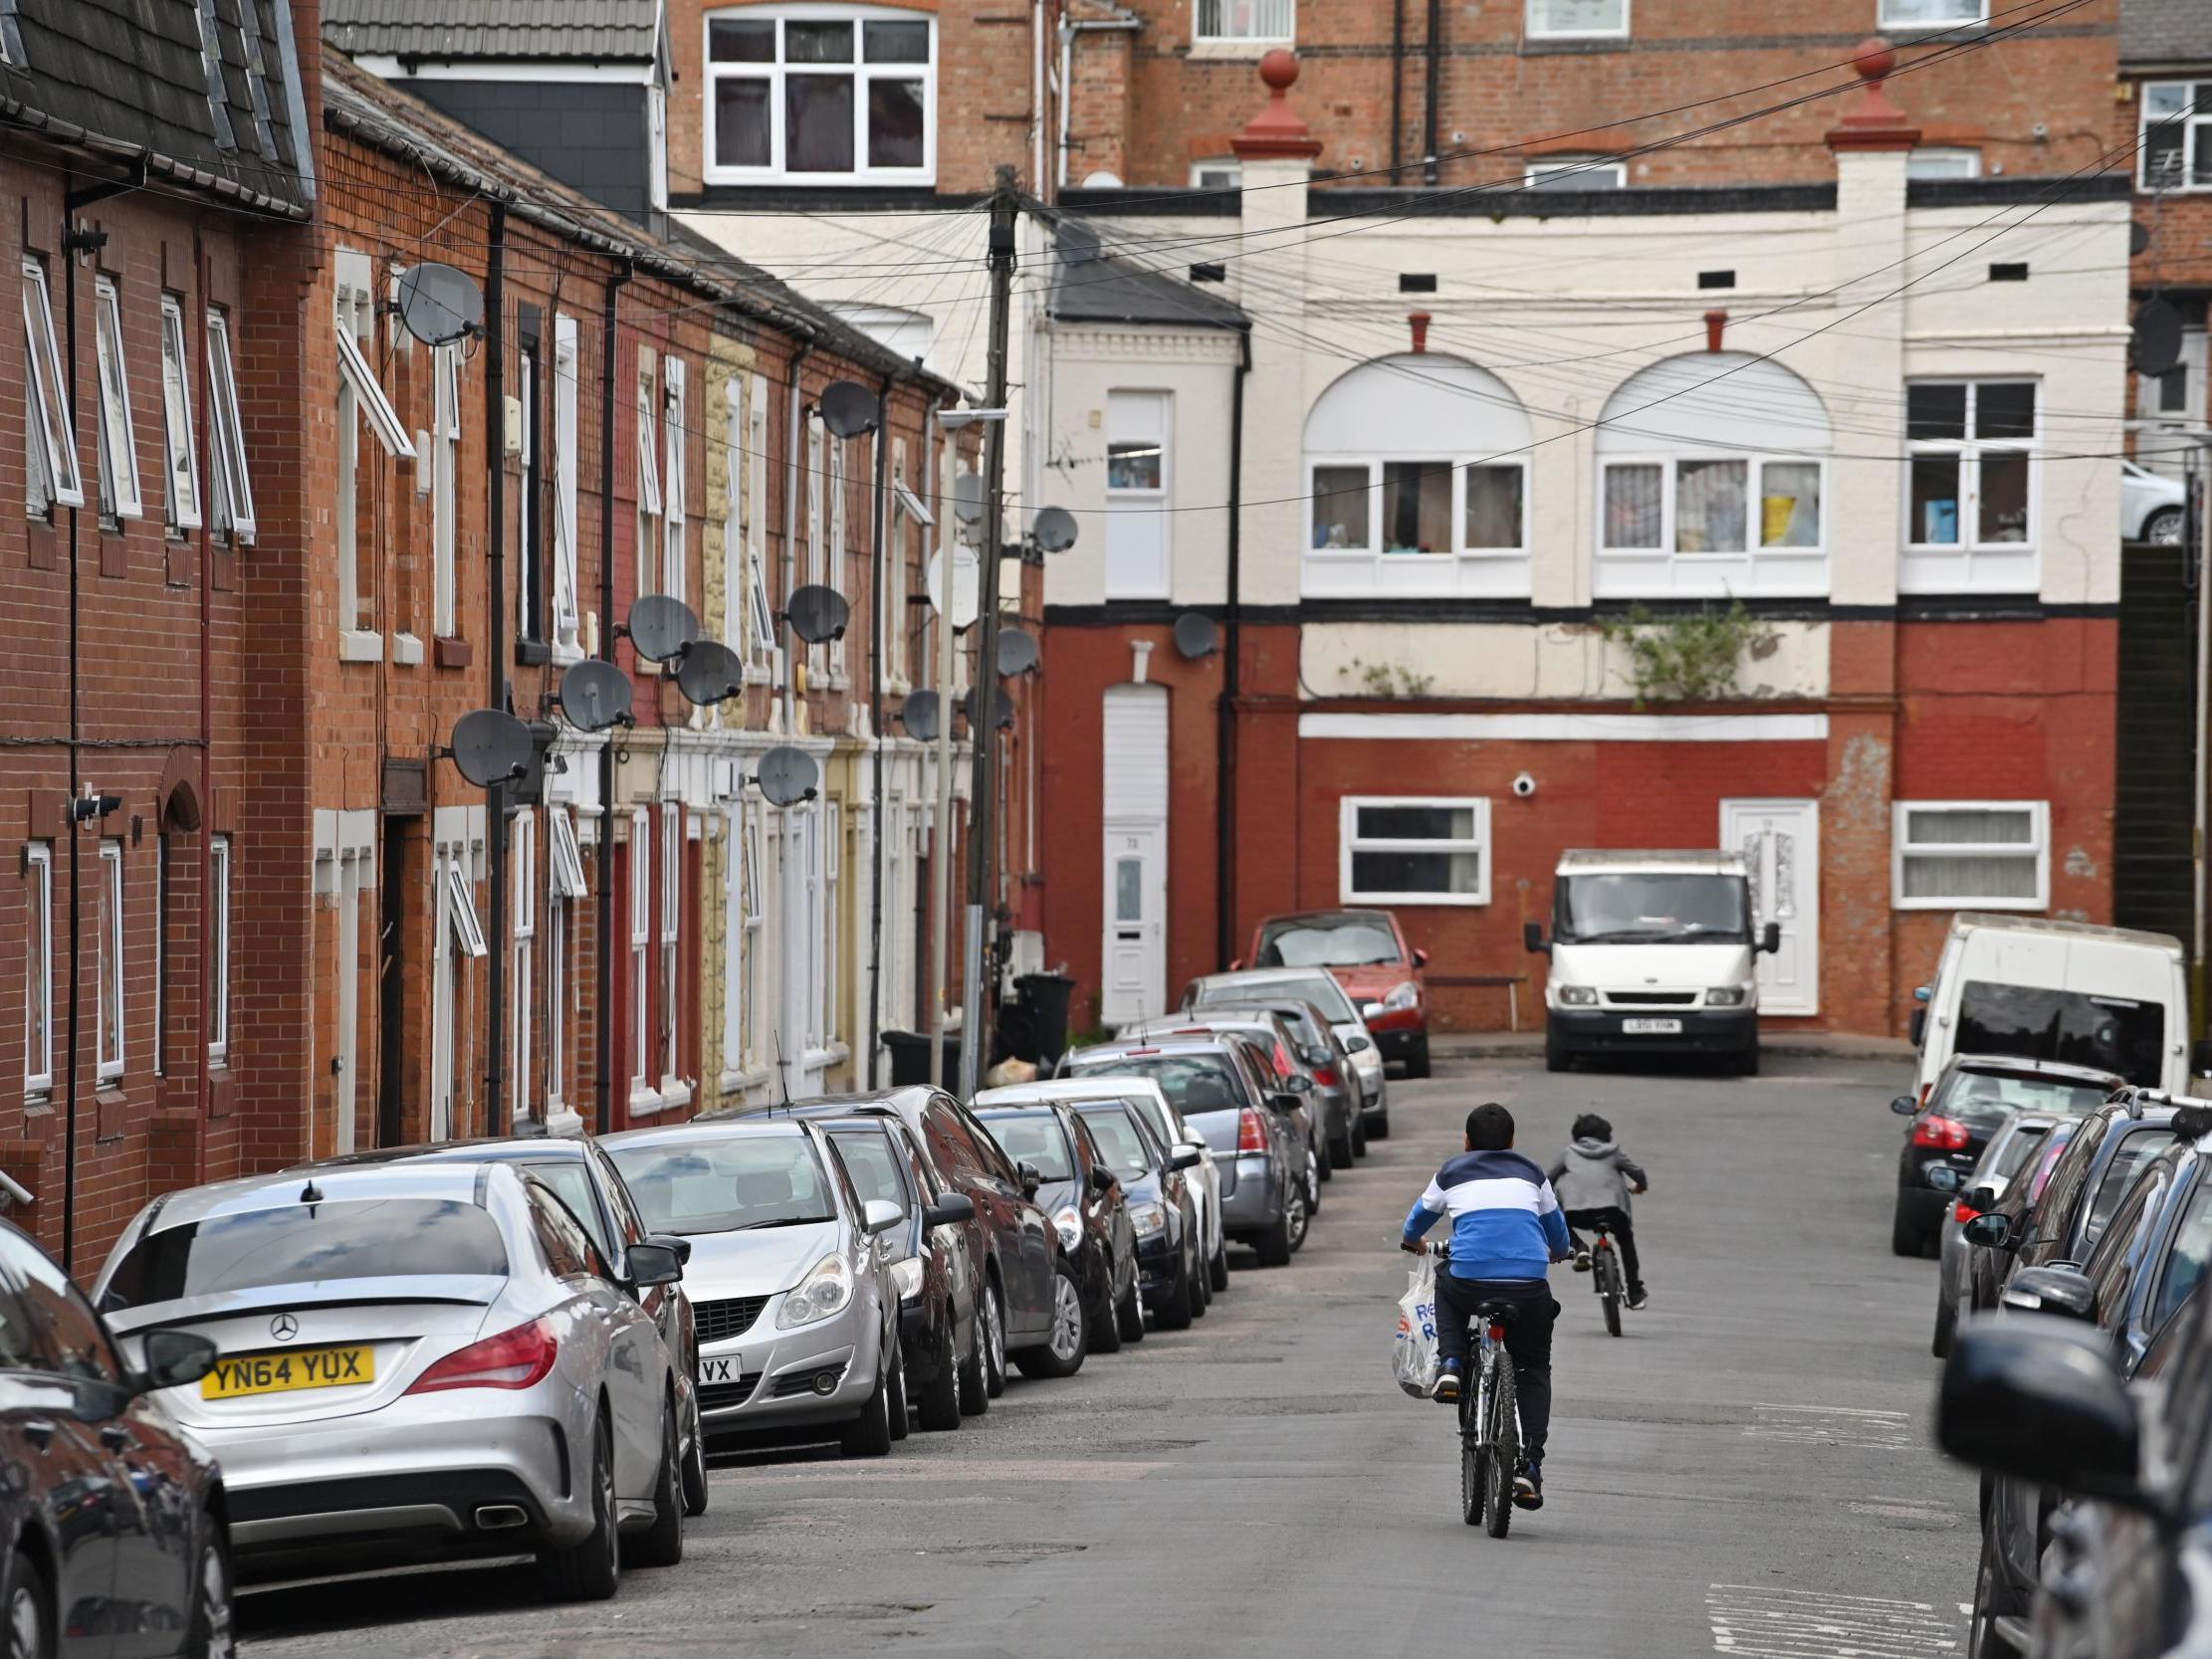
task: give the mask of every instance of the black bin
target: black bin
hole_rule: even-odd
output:
[[[1051,1075],[1067,1047],[1070,1006],[1075,980],[1062,973],[1035,973],[1022,975],[1015,980],[1016,989],[1029,1016],[1035,1061],[1042,1075]]]
[[[932,1039],[928,1033],[887,1030],[880,1034],[889,1056],[892,1086],[926,1085],[930,1082]],[[962,1052],[961,1034],[956,1030],[946,1033],[943,1086],[957,1094]]]

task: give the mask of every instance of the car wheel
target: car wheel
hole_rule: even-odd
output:
[[[235,1659],[237,1651],[235,1629],[233,1584],[225,1523],[212,1514],[204,1514],[201,1522],[203,1537],[189,1639],[184,1650],[187,1659]]]
[[[972,1335],[970,1352],[958,1365],[957,1379],[960,1408],[963,1417],[980,1416],[988,1411],[990,1400],[983,1307],[979,1304],[972,1321]]]
[[[1364,1116],[1363,1121],[1364,1133],[1368,1141],[1384,1141],[1390,1139],[1390,1126],[1387,1108]]]
[[[961,1421],[961,1396],[960,1367],[953,1358],[952,1317],[948,1308],[946,1318],[947,1335],[943,1346],[945,1350],[930,1381],[921,1391],[916,1403],[919,1427],[928,1432],[944,1432],[958,1429]]]
[[[1186,1275],[1193,1289],[1193,1317],[1203,1319],[1209,1311],[1211,1300],[1205,1264],[1194,1252],[1190,1257],[1186,1270]]]
[[[1930,1347],[1932,1355],[1939,1358],[1947,1357],[1951,1347],[1957,1320],[1957,1305],[1955,1299],[1945,1295],[1938,1304]]]
[[[1911,1222],[1900,1201],[1893,1213],[1891,1247],[1893,1255],[1901,1257],[1917,1257],[1922,1254],[1925,1241],[1921,1230]]]
[[[1355,1107],[1351,1114],[1351,1149],[1355,1157],[1364,1157],[1368,1151],[1368,1135],[1366,1115]]]
[[[2183,510],[2177,507],[2168,507],[2155,512],[2144,521],[2142,538],[2149,542],[2164,545],[2178,545],[2182,539],[2184,524]]]
[[[18,1550],[14,1555],[9,1576],[11,1585],[6,1613],[5,1659],[53,1659],[55,1648],[55,1626],[50,1612],[51,1597],[40,1568],[30,1555]]]
[[[983,1312],[985,1341],[984,1346],[986,1378],[989,1395],[995,1399],[1003,1393],[1007,1376],[1007,1359],[1002,1302],[996,1281],[991,1281],[987,1283]]]
[[[1985,1528],[1983,1546],[1977,1574],[1969,1628],[1968,1659],[2023,1659],[2020,1650],[1996,1630],[1996,1610],[1993,1605],[1996,1588],[1992,1539]]]
[[[895,1348],[887,1379],[888,1393],[888,1409],[891,1437],[894,1441],[903,1441],[909,1437],[911,1430],[910,1408],[902,1349]]]
[[[573,1546],[543,1549],[538,1557],[541,1586],[548,1599],[558,1601],[601,1600],[613,1595],[618,1586],[620,1565],[610,1429],[603,1412],[595,1425],[591,1454],[592,1532]]]
[[[1545,1060],[1547,1072],[1562,1073],[1571,1071],[1573,1062],[1571,1055],[1549,1030],[1546,1031]]]
[[[891,1366],[880,1374],[859,1415],[846,1428],[840,1438],[841,1455],[854,1458],[873,1458],[886,1456],[891,1449],[892,1437],[889,1408],[889,1372],[897,1367],[896,1353],[890,1355]]]
[[[1187,1259],[1180,1268],[1170,1289],[1153,1310],[1157,1325],[1164,1331],[1179,1331],[1189,1329],[1195,1317],[1194,1302],[1195,1293]]]
[[[1429,1039],[1425,1033],[1411,1046],[1406,1062],[1406,1077],[1415,1080],[1429,1079],[1432,1073]]]
[[[1129,1290],[1115,1310],[1115,1324],[1118,1337],[1124,1343],[1135,1344],[1143,1341],[1145,1333],[1144,1311],[1140,1284],[1133,1280]]]
[[[1229,1283],[1229,1269],[1227,1255],[1227,1243],[1225,1235],[1217,1245],[1210,1262],[1208,1271],[1211,1292],[1217,1294],[1227,1291]]]
[[[1739,1052],[1734,1061],[1734,1069],[1737,1075],[1747,1077],[1755,1077],[1759,1075],[1761,1062],[1760,1050],[1755,1042],[1750,1046]]]
[[[684,1508],[687,1518],[706,1514],[710,1500],[706,1459],[706,1439],[695,1387],[691,1394],[686,1412],[688,1427],[688,1448],[683,1461],[683,1488]]]
[[[1351,1167],[1356,1153],[1355,1133],[1349,1125],[1329,1141],[1327,1163],[1334,1169],[1343,1169]]]
[[[1069,1265],[1063,1260],[1055,1273],[1051,1323],[1045,1345],[1015,1353],[1014,1362],[1026,1377],[1038,1378],[1062,1378],[1074,1375],[1082,1366],[1088,1350],[1089,1320],[1081,1290]]]
[[[630,1564],[649,1567],[673,1566],[683,1558],[683,1463],[675,1399],[672,1391],[664,1401],[662,1451],[653,1494],[654,1519],[650,1529],[634,1535],[627,1547]]]
[[[1096,1307],[1087,1310],[1087,1324],[1091,1351],[1098,1353],[1110,1353],[1120,1350],[1122,1340],[1112,1290],[1112,1272],[1109,1268],[1107,1291]]]
[[[1335,1166],[1325,1140],[1319,1143],[1308,1141],[1308,1158],[1309,1170],[1315,1183],[1314,1194],[1314,1207],[1318,1207],[1319,1202],[1318,1183],[1332,1180]]]

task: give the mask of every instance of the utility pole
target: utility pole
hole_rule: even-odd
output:
[[[961,1098],[972,1099],[985,1066],[985,948],[993,905],[991,858],[996,777],[995,708],[999,562],[1001,557],[1005,420],[993,421],[987,435],[984,543],[980,585],[979,647],[969,695],[969,717],[974,753],[965,943]],[[1014,270],[1017,204],[1013,167],[1004,164],[996,168],[988,245],[992,287],[987,408],[1005,410],[1011,283]],[[945,581],[947,602],[951,600],[952,570],[948,560]]]
[[[2207,736],[2212,733],[2212,709],[2208,709],[2208,696],[2212,696],[2212,589],[2208,589],[2208,577],[2212,577],[2212,513],[2201,492],[2208,486],[2203,473],[2192,464],[2188,471],[2184,510],[2184,572],[2190,559],[2196,560],[2194,591],[2196,618],[2194,707],[2192,724],[2193,781],[2192,888],[2193,935],[2191,966],[2192,1035],[2204,1035],[2212,1012],[2207,1003],[2208,897],[2207,840],[2212,831],[2212,800],[2208,800],[2208,788],[2212,788],[2212,756],[2207,753]]]
[[[953,752],[952,734],[955,571],[958,535],[946,533],[956,522],[956,506],[950,494],[940,494],[934,535],[940,578],[932,658],[938,699],[938,727],[935,742],[934,806],[930,861],[931,901],[930,990],[931,1042],[930,1082],[933,1088],[944,1086],[945,992],[951,887]],[[924,447],[934,479],[945,476],[933,444]],[[930,431],[937,442],[945,442],[939,411],[932,409]]]

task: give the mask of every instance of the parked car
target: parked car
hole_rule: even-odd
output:
[[[36,1659],[81,1652],[230,1657],[234,1650],[230,1545],[224,1519],[229,1498],[213,1458],[183,1430],[162,1396],[200,1382],[218,1358],[214,1344],[184,1330],[152,1333],[127,1362],[112,1334],[60,1266],[19,1229],[0,1221],[0,1524],[8,1550],[0,1561],[0,1623],[8,1655]]]
[[[622,1260],[630,1244],[651,1241],[673,1247],[681,1264],[689,1261],[689,1241],[650,1234],[619,1172],[598,1142],[580,1138],[542,1137],[481,1139],[415,1144],[360,1152],[294,1166],[294,1173],[309,1169],[355,1167],[419,1158],[467,1162],[501,1162],[530,1172],[553,1191],[581,1223],[605,1262]],[[705,1513],[710,1499],[696,1382],[697,1325],[695,1312],[681,1282],[637,1288],[637,1300],[654,1322],[673,1362],[678,1395],[685,1512],[691,1518]]]
[[[636,1292],[681,1277],[675,1249],[639,1241],[611,1264],[551,1186],[515,1167],[408,1159],[394,1164],[289,1172],[206,1185],[154,1199],[129,1223],[100,1275],[96,1301],[126,1344],[151,1356],[158,1333],[187,1331],[214,1342],[221,1355],[197,1388],[166,1387],[162,1402],[222,1464],[238,1559],[277,1572],[314,1560],[362,1561],[537,1552],[544,1591],[559,1600],[602,1598],[615,1592],[621,1561],[668,1564],[682,1555],[681,1420],[674,1360]]]
[[[2187,494],[2184,484],[2149,471],[2132,461],[2121,460],[2121,539],[2178,546],[2184,535]]]
[[[1217,1296],[1229,1288],[1225,1235],[1222,1228],[1221,1177],[1218,1158],[1198,1132],[1189,1126],[1155,1080],[1143,1077],[1090,1074],[1078,1077],[1048,1079],[978,1092],[977,1109],[1046,1100],[1075,1102],[1120,1099],[1131,1105],[1143,1116],[1159,1141],[1172,1150],[1197,1151],[1200,1160],[1186,1172],[1199,1215],[1202,1249],[1208,1263],[1208,1295]]]
[[[1348,1133],[1345,1124],[1354,1113],[1349,1090],[1322,1088],[1311,1065],[1303,1059],[1297,1035],[1286,1019],[1269,1011],[1244,1005],[1226,1005],[1138,1023],[1121,1031],[1117,1040],[1128,1042],[1154,1041],[1164,1037],[1232,1033],[1247,1039],[1272,1078],[1272,1089],[1298,1097],[1296,1113],[1308,1149],[1313,1180],[1308,1192],[1308,1211],[1317,1214],[1323,1201],[1319,1185],[1333,1178],[1334,1168],[1327,1144],[1330,1133]]]
[[[1926,1255],[1936,1244],[1943,1215],[1954,1205],[1994,1132],[2013,1113],[2025,1111],[2056,1117],[2079,1117],[2101,1106],[2125,1080],[2107,1072],[2059,1063],[1962,1054],[1946,1066],[1923,1104],[1904,1094],[1891,1101],[1891,1110],[1910,1119],[1899,1153],[1891,1248],[1899,1256]]]
[[[1962,1184],[1960,1194],[1945,1215],[1939,1229],[1937,1306],[1930,1351],[1937,1357],[1945,1356],[1957,1322],[1967,1248],[1962,1234],[1965,1223],[1994,1206],[2016,1175],[2041,1155],[2060,1120],[2046,1115],[2014,1113],[1992,1132],[1982,1155]]]
[[[1351,1061],[1322,1010],[1302,998],[1255,998],[1247,1003],[1226,1003],[1126,1027],[1119,1035],[1125,1039],[1173,1030],[1176,1022],[1208,1024],[1248,1012],[1265,1013],[1284,1021],[1303,1074],[1310,1077],[1323,1110],[1324,1141],[1330,1166],[1345,1169],[1367,1152],[1367,1134],[1361,1094]]]
[[[957,1227],[969,1250],[970,1266],[980,1290],[983,1323],[982,1361],[988,1395],[995,1398],[1004,1388],[1009,1356],[1026,1355],[1025,1368],[1052,1369],[1049,1347],[1056,1321],[1070,1302],[1080,1318],[1081,1298],[1074,1290],[1072,1270],[1058,1262],[1058,1238],[1043,1210],[1028,1195],[1025,1178],[965,1107],[944,1091],[916,1085],[870,1094],[814,1097],[797,1105],[801,1116],[889,1110],[915,1133],[939,1188],[969,1196],[976,1213]],[[787,1108],[767,1105],[742,1109],[740,1116],[751,1118],[783,1117]],[[1064,1295],[1059,1282],[1064,1276],[1070,1288]]]
[[[1136,1076],[1151,1079],[1214,1151],[1221,1173],[1223,1225],[1228,1237],[1254,1247],[1262,1266],[1283,1266],[1303,1243],[1309,1226],[1310,1152],[1300,1121],[1300,1098],[1274,1089],[1272,1074],[1246,1041],[1232,1033],[1218,1032],[1203,1037],[1180,1037],[1145,1043],[1102,1045],[1070,1052],[1062,1061],[1063,1074],[1076,1078]]]
[[[1181,1004],[1186,1010],[1290,996],[1309,1001],[1322,1010],[1352,1061],[1361,1092],[1369,1139],[1387,1139],[1389,1131],[1385,1062],[1362,1012],[1332,975],[1308,968],[1246,969],[1200,977],[1187,987]]]
[[[1123,1191],[1135,1232],[1144,1306],[1154,1311],[1163,1329],[1183,1329],[1208,1310],[1209,1292],[1187,1171],[1196,1165],[1199,1155],[1191,1148],[1172,1150],[1154,1138],[1137,1109],[1122,1101],[1092,1101],[1074,1107]]]
[[[977,1116],[1008,1156],[1043,1177],[1033,1196],[1051,1218],[1059,1239],[1061,1261],[1073,1264],[1094,1351],[1114,1351],[1124,1340],[1142,1339],[1144,1306],[1137,1265],[1137,1236],[1125,1193],[1090,1134],[1067,1105],[1040,1103],[1025,1107],[978,1109]]]
[[[1380,1009],[1365,1018],[1383,1059],[1404,1064],[1408,1078],[1421,1079],[1431,1076],[1430,1027],[1424,970],[1430,953],[1410,945],[1396,916],[1388,910],[1348,909],[1277,916],[1262,920],[1255,929],[1249,957],[1230,964],[1232,968],[1328,968],[1358,1008],[1373,1003]]]
[[[655,1231],[690,1239],[694,1251],[687,1271],[699,1307],[714,1310],[701,1338],[698,1367],[703,1421],[710,1435],[833,1430],[846,1456],[884,1456],[908,1411],[898,1346],[898,1294],[875,1241],[905,1219],[893,1204],[862,1201],[819,1127],[805,1122],[739,1123],[712,1115],[681,1124],[619,1133],[602,1141]]]

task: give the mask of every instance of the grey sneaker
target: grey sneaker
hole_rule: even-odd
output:
[[[1461,1378],[1458,1371],[1447,1361],[1441,1368],[1432,1388],[1431,1398],[1440,1403],[1457,1403],[1460,1394]]]
[[[1588,1273],[1592,1271],[1593,1263],[1591,1252],[1586,1248],[1578,1248],[1572,1259],[1572,1271],[1576,1273]]]

